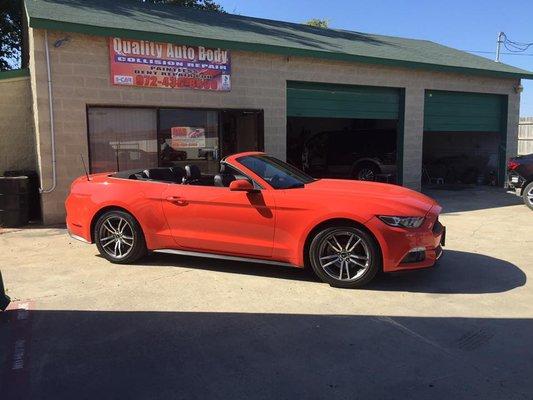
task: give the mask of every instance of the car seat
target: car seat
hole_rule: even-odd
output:
[[[236,180],[236,177],[232,174],[218,174],[214,176],[214,185],[218,187],[229,187],[229,186],[231,182]]]
[[[144,170],[142,174],[146,176],[146,179],[158,181],[169,182],[173,182],[175,183],[180,182],[182,177],[183,177],[184,173],[181,174],[181,176],[177,177],[177,173],[170,168],[166,167],[164,168],[153,168]]]
[[[186,165],[185,168],[185,175],[182,179],[182,183],[185,184],[200,184],[201,182],[201,172],[198,166],[194,165]]]

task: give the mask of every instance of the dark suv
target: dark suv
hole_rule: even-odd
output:
[[[508,188],[517,195],[522,197],[526,205],[533,210],[533,154],[529,154],[516,157],[509,159],[507,166],[508,174]]]
[[[379,175],[395,177],[397,171],[396,164],[396,131],[380,130],[346,130],[344,131],[333,131],[319,132],[308,138],[304,144],[301,157],[302,169],[309,174],[315,177],[343,178],[374,181],[379,179]]]

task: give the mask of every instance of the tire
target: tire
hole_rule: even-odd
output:
[[[355,169],[353,174],[354,178],[358,180],[369,181],[376,181],[376,175],[380,173],[379,169],[376,165],[369,163],[363,163],[365,164],[358,165]]]
[[[132,215],[126,212],[118,210],[112,210],[106,212],[99,217],[95,225],[94,232],[95,243],[101,255],[112,263],[125,264],[133,263],[143,257],[147,252],[147,248],[141,226]]]
[[[522,194],[523,200],[526,206],[528,206],[532,211],[533,209],[533,182],[530,182],[523,190]]]
[[[344,288],[358,288],[370,282],[381,268],[381,260],[379,248],[373,237],[363,230],[350,226],[336,226],[327,228],[321,231],[312,239],[309,249],[309,261],[314,272],[321,280],[335,287]]]

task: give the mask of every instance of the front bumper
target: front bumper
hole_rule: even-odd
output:
[[[420,269],[432,267],[443,254],[442,248],[445,244],[446,232],[446,228],[439,222],[438,217],[441,210],[440,206],[435,206],[429,211],[423,224],[420,228],[414,229],[399,228],[389,226],[384,223],[377,217],[368,222],[372,230],[376,235],[382,250],[384,272],[393,272]],[[423,253],[423,257],[418,258],[420,261],[411,262],[410,254],[414,251]]]

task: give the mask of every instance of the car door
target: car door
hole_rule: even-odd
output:
[[[180,247],[193,251],[200,251],[256,257],[270,257],[272,253],[275,224],[275,208],[273,190],[260,190],[252,193],[240,191],[231,191],[226,187],[175,184],[169,186],[163,195],[163,209],[171,232],[176,242]]]

